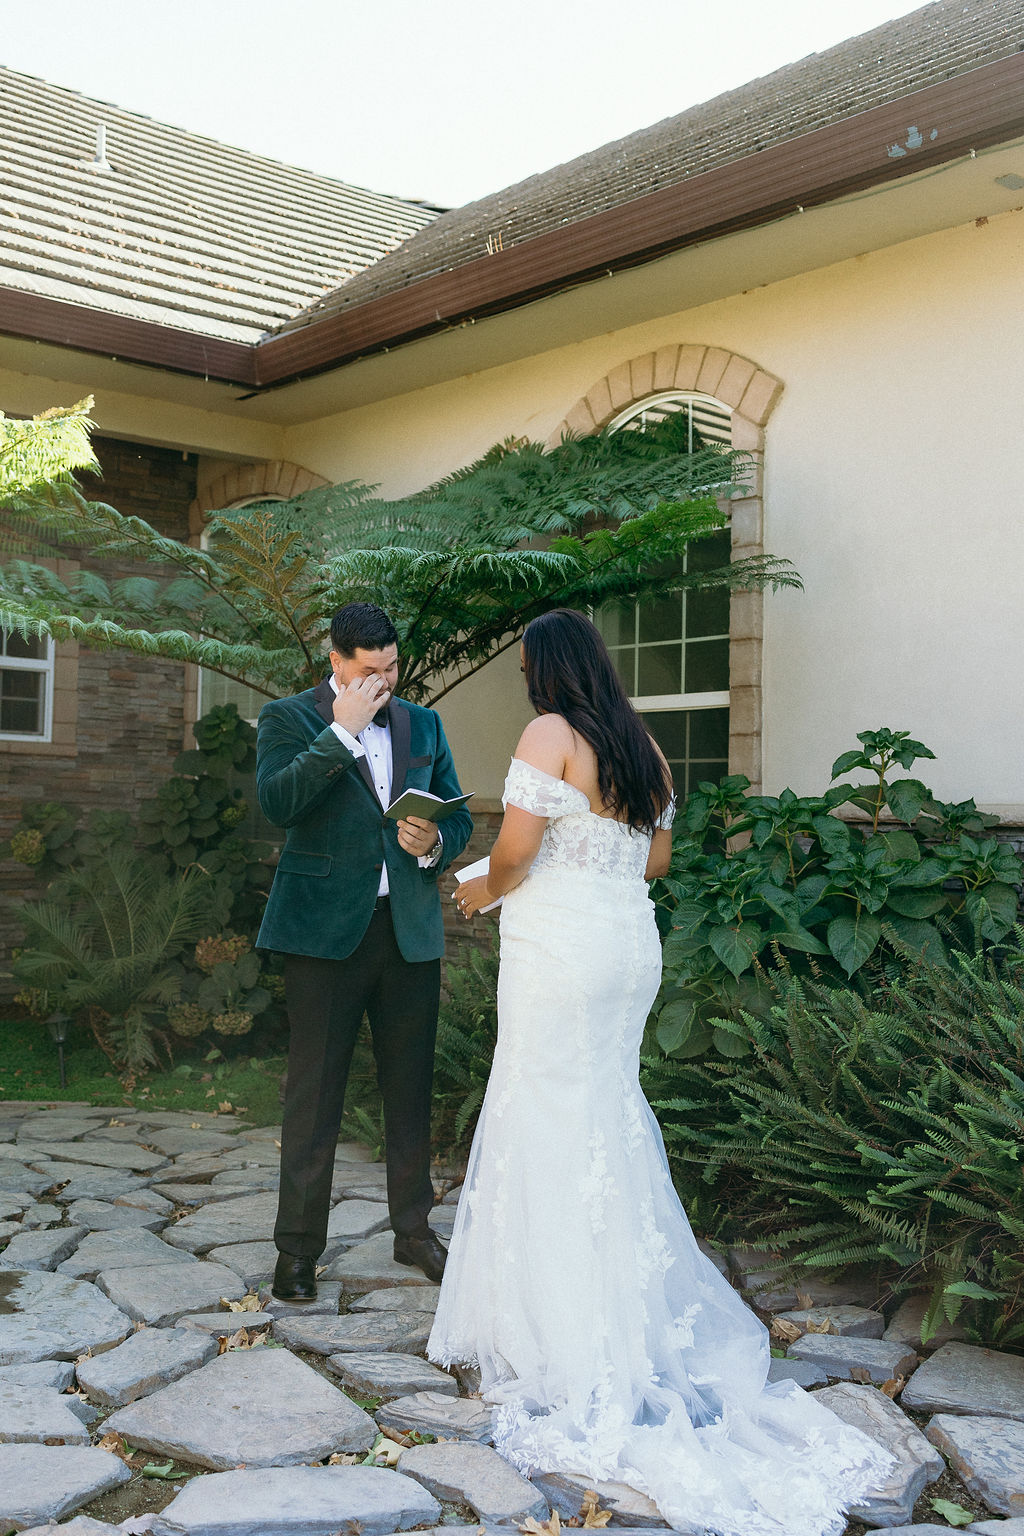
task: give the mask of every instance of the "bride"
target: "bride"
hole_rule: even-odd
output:
[[[558,1470],[592,1482],[617,1480],[647,1494],[676,1529],[720,1536],[837,1536],[847,1524],[843,1511],[880,1480],[892,1459],[790,1382],[765,1385],[770,1351],[764,1327],[698,1247],[672,1185],[660,1131],[638,1083],[639,1045],[661,974],[660,944],[646,882],[669,869],[673,804],[667,763],[632,709],[596,628],[579,613],[561,610],[536,618],[524,632],[522,659],[530,701],[538,713],[521,737],[505,784],[505,817],[485,877],[463,883],[457,897],[465,917],[503,896],[496,1053],[458,1210],[428,1355],[439,1364],[478,1364],[483,1397],[494,1406],[495,1448],[523,1472]]]

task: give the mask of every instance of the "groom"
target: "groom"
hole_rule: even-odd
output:
[[[281,1301],[306,1302],[316,1298],[315,1261],[325,1247],[336,1143],[353,1048],[364,1014],[368,1014],[385,1119],[388,1204],[397,1262],[418,1266],[434,1282],[440,1279],[447,1253],[427,1224],[434,1195],[429,1174],[431,1086],[444,937],[437,877],[466,846],[473,824],[464,806],[444,821],[443,835],[435,823],[416,817],[396,823],[382,811],[405,788],[425,789],[445,800],[462,793],[438,714],[394,697],[398,671],[397,634],[385,612],[374,605],[351,602],[333,616],[331,672],[316,688],[264,705],[258,721],[257,790],[263,813],[287,831],[256,947],[283,952],[290,1044],[282,1133],[280,1195],[274,1238],[279,1254],[272,1290]]]

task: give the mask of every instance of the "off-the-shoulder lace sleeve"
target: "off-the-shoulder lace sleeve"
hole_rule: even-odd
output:
[[[553,818],[590,807],[587,798],[580,790],[518,758],[513,758],[506,778],[502,802],[504,806],[513,805],[539,817]]]
[[[667,806],[658,819],[656,826],[658,830],[667,830],[672,827],[677,807],[675,795],[672,795]]]

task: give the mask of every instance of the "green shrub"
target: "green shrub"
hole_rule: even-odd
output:
[[[439,1012],[434,1078],[434,1141],[442,1156],[455,1157],[468,1144],[474,1131],[487,1084],[497,1036],[497,1003],[498,945],[492,942],[487,947],[469,946],[465,964],[446,963],[445,989]]]
[[[1024,955],[1017,947],[996,967],[991,957],[953,952],[948,965],[918,964],[905,950],[903,971],[881,976],[867,997],[849,987],[833,988],[779,968],[772,980],[773,1003],[764,1013],[721,1024],[750,1041],[749,1055],[669,1062],[663,1057],[645,1060],[645,1089],[660,1117],[671,1159],[686,1183],[696,1180],[732,1211],[739,1228],[797,1264],[830,1268],[871,1261],[885,1266],[894,1290],[931,1288],[926,1332],[967,1305],[970,1331],[981,1341],[1005,1347],[1024,1341],[1024,1193],[1021,1181],[1024,1120]]]
[[[892,770],[934,755],[906,733],[883,729],[859,734],[860,749],[842,754],[833,766],[832,780],[858,770],[872,775],[872,782],[834,784],[821,796],[752,796],[742,775],[700,785],[678,816],[671,870],[656,889],[665,935],[663,984],[654,1013],[656,1042],[665,1053],[681,1060],[712,1050],[726,1057],[742,1056],[751,1048],[746,1032],[719,1021],[764,1015],[771,1004],[770,976],[783,959],[795,972],[868,986],[885,963],[905,969],[921,962],[948,965],[946,934],[967,949],[1002,942],[1018,916],[1017,891],[1024,869],[1016,853],[986,832],[999,819],[979,812],[972,801],[943,804],[916,778],[890,778]],[[835,814],[840,806],[851,805],[866,820],[856,825]]]

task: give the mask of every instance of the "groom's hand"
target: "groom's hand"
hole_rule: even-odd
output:
[[[419,817],[411,817],[398,821],[398,841],[403,850],[416,857],[426,856],[434,849],[438,840],[438,829],[437,824]]]
[[[348,684],[340,687],[333,703],[334,721],[356,737],[370,722],[376,713],[390,698],[390,691],[384,678],[378,674],[372,674],[366,677],[358,677]]]

